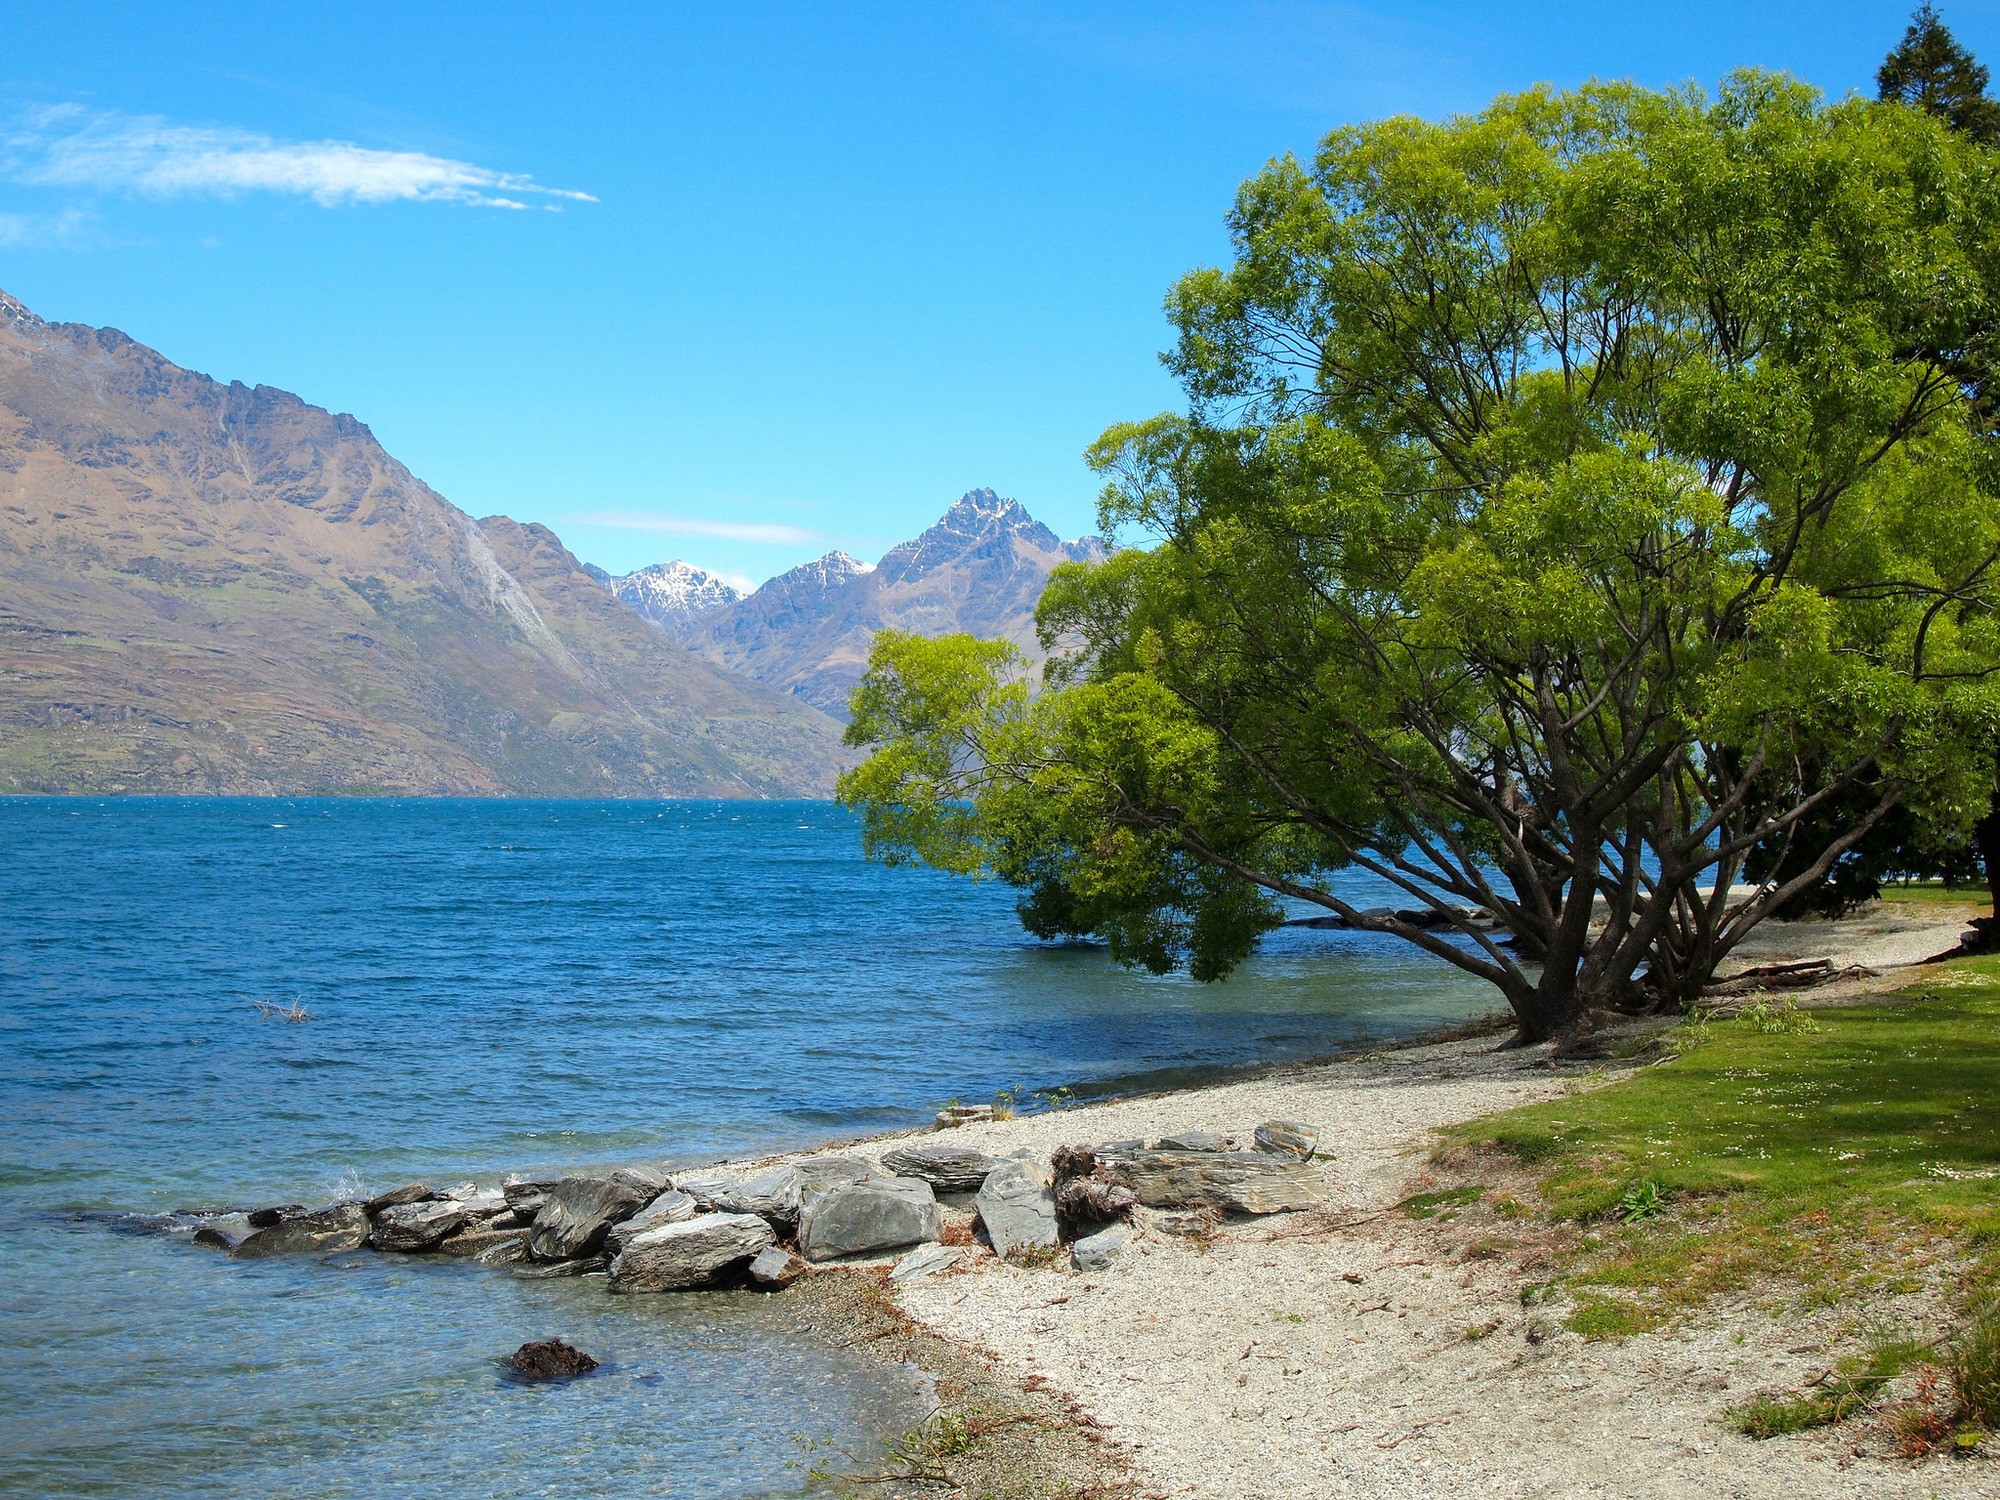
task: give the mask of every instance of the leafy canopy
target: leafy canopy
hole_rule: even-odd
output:
[[[1808,885],[1892,808],[1955,830],[1990,789],[2000,534],[1994,462],[1962,377],[2000,287],[2000,183],[1990,158],[1921,112],[1855,100],[1830,106],[1788,79],[1746,72],[1715,97],[1614,86],[1503,97],[1480,115],[1433,123],[1403,117],[1332,133],[1310,166],[1285,156],[1243,185],[1231,217],[1234,264],[1189,273],[1168,297],[1188,411],[1112,428],[1093,448],[1106,529],[1143,542],[1101,564],[1058,569],[1037,616],[1050,659],[1041,692],[1011,647],[884,633],[857,698],[850,740],[876,750],[841,783],[874,853],[1013,882],[1030,931],[1103,935],[1123,960],[1216,978],[1241,961],[1290,897],[1395,934],[1498,985],[1530,1038],[1576,1030],[1592,1007],[1685,999],[1757,921]],[[1356,867],[1391,881],[1428,920],[1357,912],[1330,877]],[[1789,874],[1731,898],[1748,858],[1777,849]],[[1466,917],[1467,907],[1496,913],[1520,940],[1511,950]],[[1828,828],[1820,810],[1858,795],[1854,824]]]

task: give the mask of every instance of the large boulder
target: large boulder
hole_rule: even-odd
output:
[[[511,1174],[503,1182],[501,1190],[508,1205],[518,1213],[526,1215],[526,1221],[530,1222],[546,1201],[547,1194],[562,1182],[560,1177],[542,1177],[530,1178]]]
[[[779,1166],[756,1173],[713,1195],[714,1208],[722,1213],[756,1215],[782,1232],[789,1232],[798,1222],[805,1179],[793,1166]]]
[[[942,1231],[942,1212],[930,1184],[917,1179],[896,1177],[825,1185],[808,1194],[802,1210],[798,1236],[800,1249],[808,1259],[818,1261],[879,1252],[937,1239]]]
[[[795,1162],[792,1167],[800,1174],[803,1195],[821,1187],[839,1183],[859,1182],[891,1175],[865,1159],[850,1154],[809,1158]]]
[[[973,1148],[947,1144],[913,1143],[886,1152],[882,1159],[883,1168],[897,1176],[915,1178],[928,1182],[938,1192],[976,1192],[989,1172],[1000,1163],[999,1159]]]
[[[1234,1149],[1236,1142],[1232,1136],[1214,1130],[1199,1129],[1181,1132],[1163,1137],[1155,1143],[1154,1149],[1165,1151],[1200,1152],[1204,1153],[1225,1152]]]
[[[465,1226],[469,1218],[465,1204],[448,1198],[390,1206],[374,1217],[370,1240],[377,1249],[410,1253],[427,1251]]]
[[[631,1217],[611,1227],[604,1240],[607,1252],[614,1255],[621,1252],[628,1241],[645,1230],[665,1223],[682,1222],[694,1218],[699,1211],[692,1196],[684,1192],[670,1188],[660,1194],[647,1206]]]
[[[1109,1170],[1114,1179],[1132,1188],[1143,1205],[1155,1208],[1213,1207],[1229,1213],[1256,1215],[1314,1207],[1326,1200],[1327,1186],[1317,1168],[1290,1155],[1271,1152],[1203,1153],[1149,1151],[1127,1163],[1111,1163]]]
[[[1038,1163],[1019,1159],[1005,1159],[988,1174],[977,1194],[975,1204],[993,1250],[1003,1259],[1022,1249],[1050,1249],[1058,1245],[1058,1227],[1055,1198],[1048,1171]]]
[[[434,1248],[437,1253],[458,1258],[481,1258],[489,1251],[502,1246],[511,1246],[524,1253],[525,1235],[519,1228],[486,1228],[478,1221],[474,1221],[452,1235],[438,1242]]]
[[[323,1253],[358,1249],[369,1241],[370,1226],[366,1211],[360,1203],[348,1203],[290,1217],[273,1226],[253,1231],[229,1251],[233,1258],[245,1259],[305,1253]]]
[[[658,1225],[631,1239],[611,1265],[611,1288],[627,1292],[653,1292],[687,1289],[713,1284],[726,1270],[751,1260],[776,1242],[771,1227],[760,1217],[748,1214],[708,1213],[689,1220]]]
[[[534,1219],[529,1238],[530,1253],[539,1260],[558,1261],[587,1257],[601,1245],[610,1227],[638,1212],[654,1195],[641,1185],[615,1176],[606,1178],[572,1177],[563,1179],[549,1193]]]

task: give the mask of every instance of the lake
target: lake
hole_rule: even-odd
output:
[[[10,1263],[0,1340],[0,1493],[93,1495],[796,1494],[808,1491],[801,1445],[821,1442],[866,1468],[881,1440],[929,1410],[920,1379],[800,1333],[781,1296],[605,1297],[601,1281],[526,1281],[463,1263],[377,1255],[235,1263],[181,1240],[131,1233],[115,1216],[210,1202],[321,1201],[410,1179],[495,1181],[503,1171],[640,1161],[691,1163],[920,1125],[947,1099],[1154,1088],[1234,1067],[1390,1040],[1497,1009],[1495,994],[1387,937],[1303,929],[1275,933],[1244,972],[1217,986],[1126,972],[1096,946],[1036,944],[1018,929],[1007,889],[862,861],[856,819],[829,803],[0,798],[0,1235]],[[559,1333],[607,1362],[601,1373],[558,1389],[508,1384],[495,1361],[525,1339]],[[257,1001],[305,1007],[299,1025],[260,1015]]]

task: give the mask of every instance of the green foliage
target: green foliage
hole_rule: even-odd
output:
[[[1841,1422],[1865,1410],[1877,1400],[1890,1381],[1931,1354],[1930,1345],[1907,1337],[1879,1340],[1865,1355],[1842,1359],[1815,1388],[1797,1397],[1760,1397],[1729,1413],[1731,1423],[1737,1430],[1755,1439],[1767,1439]]]
[[[1986,679],[2000,661],[2000,479],[1973,408],[1989,310],[2000,298],[2000,168],[1925,112],[1849,99],[1830,106],[1788,79],[1745,72],[1714,98],[1617,86],[1523,93],[1443,124],[1403,118],[1333,132],[1309,164],[1286,156],[1243,185],[1231,217],[1234,263],[1185,276],[1168,298],[1188,412],[1112,427],[1093,448],[1106,530],[1142,541],[1099,566],[1058,569],[1037,616],[1052,657],[1039,693],[1009,646],[882,634],[857,697],[850,741],[873,753],[840,783],[875,855],[1010,881],[1037,936],[1101,935],[1123,962],[1217,979],[1243,960],[1291,898],[1392,933],[1499,986],[1529,1039],[1564,1031],[1591,1006],[1692,997],[1750,926],[1805,890],[1896,808],[1947,844],[1988,804],[2000,700]],[[1331,877],[1356,867],[1391,881],[1418,903],[1498,912],[1523,948],[1356,912]],[[1750,860],[1784,873],[1759,899],[1728,908],[1725,893]]]
[[[1616,1206],[1616,1214],[1620,1222],[1630,1225],[1660,1216],[1667,1209],[1668,1195],[1659,1182],[1648,1180],[1626,1190],[1620,1197]]]
[[[1926,110],[1982,144],[2000,144],[2000,104],[1985,95],[1991,73],[1956,42],[1928,0],[1914,12],[1904,37],[1877,71],[1878,97]]]
[[[2000,1428],[2000,1307],[1989,1305],[1979,1308],[1953,1338],[1948,1349],[1947,1366],[1958,1417],[1976,1421],[1988,1429]]]

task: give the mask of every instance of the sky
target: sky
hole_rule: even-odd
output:
[[[1907,23],[1908,4],[1317,3],[1313,0],[755,4],[84,4],[13,9],[0,72],[0,286],[48,319],[112,326],[215,378],[276,386],[360,419],[417,475],[465,510],[549,524],[581,558],[618,572],[678,557],[750,584],[835,547],[872,561],[976,486],[1013,496],[1066,537],[1092,531],[1097,482],[1080,455],[1104,427],[1178,404],[1157,357],[1171,337],[1160,304],[1177,275],[1228,258],[1224,219],[1237,183],[1286,150],[1306,154],[1330,128],[1403,112],[1437,119],[1539,82],[1570,86],[1594,77],[1709,86],[1738,65],[1786,69],[1834,96],[1862,90]],[[2000,1],[1944,0],[1942,17],[1973,52],[2000,63]]]

